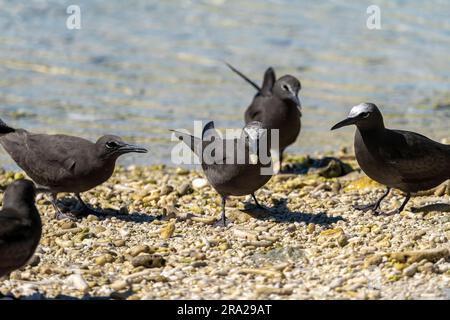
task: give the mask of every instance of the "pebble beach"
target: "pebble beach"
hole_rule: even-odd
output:
[[[81,195],[94,208],[102,208],[105,217],[92,215],[76,221],[54,219],[54,210],[45,195],[38,195],[37,202],[44,228],[40,244],[29,264],[20,270],[15,271],[0,281],[0,294],[7,299],[215,299],[450,299],[450,203],[450,183],[446,182],[434,189],[415,195],[401,214],[388,216],[354,210],[352,205],[373,202],[385,191],[384,187],[366,177],[359,169],[352,152],[344,149],[333,155],[288,155],[283,173],[274,177],[255,194],[265,210],[256,207],[250,197],[232,197],[227,203],[228,224],[224,229],[216,224],[220,216],[220,198],[205,180],[202,171],[160,165],[119,167],[109,181]],[[25,177],[21,172],[1,171],[0,184],[3,188],[14,180]],[[395,190],[383,203],[382,208],[388,210],[402,201],[403,195]],[[77,201],[69,195],[60,194],[60,206],[66,210],[77,210]]]

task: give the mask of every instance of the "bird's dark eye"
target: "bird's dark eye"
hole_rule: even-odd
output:
[[[288,91],[289,91],[289,87],[286,85],[284,85],[282,86],[283,90]]]
[[[119,145],[117,142],[113,141],[110,141],[106,143],[106,147],[109,149],[114,149],[120,146]]]
[[[371,114],[367,112],[364,112],[360,114],[360,117],[362,118],[366,118]]]

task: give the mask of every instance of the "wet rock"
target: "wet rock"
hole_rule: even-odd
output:
[[[60,225],[60,228],[64,230],[75,228],[77,226],[75,222],[73,221],[67,220],[63,220]]]
[[[382,186],[378,183],[366,176],[363,177],[355,181],[349,183],[344,189],[346,191],[358,190],[369,189],[378,188],[382,188]]]
[[[417,263],[414,263],[404,269],[403,270],[403,274],[406,276],[410,277],[414,275],[417,271],[418,266]]]
[[[315,224],[311,223],[310,222],[307,226],[307,233],[310,234],[314,233],[315,229],[316,229]]]
[[[181,176],[187,175],[191,172],[190,171],[186,169],[179,167],[176,170],[176,174],[179,175],[183,175]]]
[[[111,288],[114,290],[119,291],[129,288],[130,284],[125,280],[117,280],[111,284]]]
[[[131,264],[135,267],[139,267],[141,266],[147,268],[157,268],[161,267],[165,265],[165,259],[161,256],[157,255],[143,254],[145,255],[140,255],[133,258],[132,257]]]
[[[393,253],[388,254],[390,258],[399,262],[406,262],[411,263],[418,262],[424,259],[431,262],[435,262],[442,258],[449,258],[449,250],[446,248],[438,248],[434,249],[419,251],[409,251]]]
[[[69,240],[64,240],[57,238],[55,239],[55,243],[59,246],[63,248],[70,248],[74,246],[74,245],[73,241]]]
[[[319,170],[318,174],[323,177],[328,178],[332,178],[341,176],[343,172],[342,169],[340,162],[337,161],[333,159],[333,160],[330,161],[326,167],[320,170]]]
[[[201,189],[207,186],[208,184],[207,180],[202,178],[197,178],[192,181],[192,187],[197,190]]]
[[[255,291],[256,291],[256,293],[260,295],[265,294],[263,295],[268,295],[272,294],[285,296],[292,295],[293,291],[293,289],[289,288],[281,288],[262,286],[258,286]]]
[[[303,249],[298,247],[286,247],[282,248],[277,248],[269,250],[265,252],[256,252],[251,255],[250,259],[254,261],[256,265],[268,265],[266,264],[273,265],[278,264],[286,262],[293,263],[297,263],[301,261],[305,261],[306,259],[305,254]]]
[[[206,266],[208,265],[207,262],[203,261],[196,261],[192,263],[191,266],[195,268],[207,267]]]
[[[367,257],[365,260],[364,267],[366,268],[370,266],[378,266],[383,260],[383,256],[381,255],[374,255]]]
[[[160,190],[160,195],[162,196],[167,195],[174,191],[174,188],[172,186],[168,185],[164,185]]]
[[[193,190],[190,182],[184,182],[177,188],[177,192],[179,196],[183,196],[189,194],[193,192]]]
[[[84,293],[85,293],[88,291],[89,287],[88,283],[85,280],[80,274],[72,274],[66,279],[66,283],[76,289]]]
[[[341,247],[343,247],[347,245],[348,243],[348,239],[346,235],[345,234],[341,234],[336,240],[337,244]]]
[[[117,240],[116,239],[113,243],[115,247],[122,247],[126,245],[126,244],[125,240],[121,239]]]
[[[147,245],[139,245],[131,248],[128,252],[129,255],[133,257],[137,256],[142,253],[152,253],[150,247]]]
[[[335,242],[341,247],[345,246],[348,242],[348,241],[347,237],[342,228],[339,227],[337,228],[325,230],[321,232],[318,238],[318,242],[320,243],[333,241]]]
[[[162,239],[166,239],[171,238],[175,230],[175,223],[173,222],[171,222],[169,223],[161,229],[160,234]]]
[[[96,258],[95,259],[95,264],[102,266],[106,264],[107,263],[111,263],[115,260],[113,256],[110,254],[104,254]]]

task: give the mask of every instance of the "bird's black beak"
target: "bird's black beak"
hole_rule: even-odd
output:
[[[291,92],[292,93],[291,98],[292,101],[297,105],[300,110],[301,110],[301,102],[297,94],[295,94]]]
[[[356,123],[357,119],[355,118],[347,118],[334,125],[331,129],[332,130],[338,129],[342,127],[351,125]]]
[[[118,148],[120,149],[118,149],[121,154],[130,153],[146,153],[149,151],[145,148],[130,144],[123,144],[123,145]]]
[[[302,107],[301,102],[297,94],[295,97],[295,101],[299,109],[301,110]]]

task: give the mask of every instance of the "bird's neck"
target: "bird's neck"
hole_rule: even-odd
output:
[[[113,172],[115,167],[116,161],[118,157],[109,157],[101,160],[98,164],[96,170],[98,174],[103,175],[107,175],[109,179],[109,177]]]
[[[361,125],[357,125],[357,130],[363,135],[376,135],[381,134],[384,132],[385,128],[383,123],[377,123],[379,124]]]

